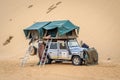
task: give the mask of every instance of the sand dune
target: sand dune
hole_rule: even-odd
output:
[[[119,65],[120,59],[120,51],[119,47],[120,43],[120,35],[119,37],[120,31],[120,4],[120,0],[88,0],[35,0],[0,0],[0,11],[1,9],[0,18],[0,38],[1,36],[0,43],[0,64],[1,62],[0,71],[0,80],[6,80],[13,79],[11,80],[21,79],[25,80],[27,79],[31,80],[40,78],[45,80],[48,79],[53,79],[74,80],[72,79],[78,80],[82,79],[86,80],[93,79],[97,80],[101,79],[106,80],[106,79],[113,80],[119,80],[120,78],[119,73],[120,75],[120,69]],[[37,57],[31,57],[31,62],[29,61],[25,68],[20,68],[19,66],[20,58],[24,55],[28,45],[28,41],[25,37],[23,31],[24,28],[28,27],[34,23],[40,21],[60,20],[64,20],[62,19],[67,19],[74,23],[75,25],[80,26],[80,32],[78,40],[82,40],[88,44],[89,46],[94,47],[98,50],[99,56],[99,65],[86,67],[88,66],[83,66],[77,67],[70,64],[57,64],[47,65],[45,69],[43,67],[43,71],[41,74],[41,71],[38,66],[29,66],[37,63],[38,59]],[[59,3],[57,2],[61,2],[57,7],[53,9],[48,13],[47,12],[51,5],[55,5]],[[10,37],[8,36],[13,36],[13,37],[8,44],[4,46],[5,41]],[[77,74],[74,76],[73,72]],[[68,68],[71,71],[67,71]],[[54,66],[56,70],[53,69]],[[43,77],[45,75],[48,77]],[[64,74],[62,73],[65,72]],[[15,75],[10,75],[13,74]],[[95,75],[98,74],[100,75]]]

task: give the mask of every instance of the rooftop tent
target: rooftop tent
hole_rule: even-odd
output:
[[[63,38],[63,35],[68,34],[73,31],[75,31],[76,28],[79,32],[79,27],[78,27],[73,24],[68,20],[60,20],[58,21],[52,21],[42,22],[38,22],[29,27],[25,29],[24,30],[25,35],[26,37],[29,36],[29,33],[33,35],[34,36],[36,36],[36,34],[41,38],[43,38],[44,34],[46,34],[45,32],[46,30],[48,34],[48,31],[50,35],[54,37],[56,37],[56,34],[58,34],[58,36],[62,36]],[[32,37],[27,37],[30,38]]]
[[[41,37],[45,34],[42,33],[44,33],[42,27],[43,27],[50,23],[50,21],[48,22],[38,22],[29,27],[25,29],[24,28],[24,32],[26,37],[28,36],[29,31],[34,31],[34,30],[38,31],[40,37]]]
[[[59,21],[54,21],[47,25],[43,27],[45,30],[51,30],[57,28],[59,36],[60,35],[61,36],[75,29],[79,30],[79,27],[78,27],[73,24],[68,20],[63,20]]]

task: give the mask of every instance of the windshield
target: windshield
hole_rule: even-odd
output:
[[[69,43],[68,41],[68,46],[70,46],[75,47],[80,45],[75,41],[70,41]]]

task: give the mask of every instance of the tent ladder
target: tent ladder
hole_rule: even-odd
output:
[[[46,62],[47,56],[48,55],[47,50],[50,42],[51,44],[52,40],[53,39],[48,39],[46,43],[45,48],[42,55],[40,62],[40,65],[38,66],[44,66]]]

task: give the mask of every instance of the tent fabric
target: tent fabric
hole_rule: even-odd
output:
[[[40,36],[43,36],[43,31],[42,27],[43,27],[48,24],[50,23],[50,21],[48,22],[38,22],[29,27],[25,29],[24,30],[24,31],[26,38],[27,36],[29,32],[29,31],[33,30],[37,30]]]
[[[78,29],[78,27],[73,24],[68,20],[64,20],[60,21],[53,21],[53,22],[49,24],[44,27],[43,28],[47,30],[49,30],[53,29],[58,28],[58,33],[60,36],[65,34],[75,29]]]
[[[54,21],[50,23],[50,24],[45,26],[44,29],[49,30],[56,28],[63,25],[66,21],[69,21],[67,20],[63,20],[59,21]]]
[[[78,27],[73,24],[68,20],[61,20],[57,21],[53,21],[43,22],[38,22],[29,27],[25,29],[24,30],[25,36],[27,37],[29,31],[32,30],[37,30],[39,33],[41,38],[42,36],[43,38],[44,33],[44,29],[47,30],[51,30],[57,28],[57,29],[59,36],[61,36],[75,29],[79,30],[79,27]]]

